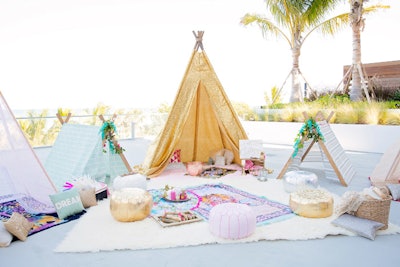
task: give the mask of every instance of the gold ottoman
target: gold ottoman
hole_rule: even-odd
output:
[[[291,209],[298,215],[303,217],[316,218],[323,218],[331,216],[333,212],[333,199],[332,195],[328,192],[324,190],[318,189],[301,189],[297,191],[290,194],[290,198],[289,203]]]
[[[131,222],[135,221],[142,220],[147,217],[150,213],[153,205],[153,200],[151,194],[145,190],[140,188],[125,188],[115,191],[111,194],[110,207],[110,211],[113,217],[117,220],[123,222]]]

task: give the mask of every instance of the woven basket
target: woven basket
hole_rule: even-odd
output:
[[[385,226],[380,229],[381,230],[387,229],[388,227],[388,223],[389,215],[390,211],[391,199],[389,196],[388,198],[379,200],[375,199],[368,200],[364,200],[360,206],[355,214],[358,218],[359,217],[379,222],[384,224]]]

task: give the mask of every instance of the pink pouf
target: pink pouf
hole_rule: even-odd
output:
[[[224,203],[215,206],[211,209],[209,219],[210,230],[212,234],[216,235],[216,236],[228,239],[239,239],[250,236],[254,232],[256,225],[256,216],[254,212],[248,205],[235,203]]]

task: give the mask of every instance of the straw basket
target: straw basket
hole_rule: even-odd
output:
[[[359,217],[379,222],[384,224],[385,226],[380,229],[381,230],[387,229],[388,227],[388,222],[390,210],[391,201],[391,197],[387,197],[387,198],[379,200],[375,199],[368,200],[364,200],[358,209],[355,215]]]

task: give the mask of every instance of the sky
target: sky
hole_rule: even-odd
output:
[[[163,103],[172,104],[190,59],[195,42],[192,31],[205,30],[203,41],[204,48],[218,77],[231,101],[245,103],[251,106],[265,105],[264,94],[274,86],[281,87],[290,71],[292,61],[289,45],[281,39],[264,39],[258,27],[240,25],[240,19],[247,13],[268,14],[263,0],[0,0],[0,90],[12,109],[94,108],[99,102],[114,108],[154,108]],[[350,65],[352,59],[351,32],[350,27],[334,37],[324,37],[314,32],[303,44],[300,60],[300,69],[313,90],[335,89],[342,79],[344,65]],[[400,18],[400,0],[387,0],[380,2],[391,6],[391,8],[366,17],[366,26],[361,35],[362,63],[400,60],[400,36],[399,32]],[[343,1],[342,12],[349,9],[347,1]]]

